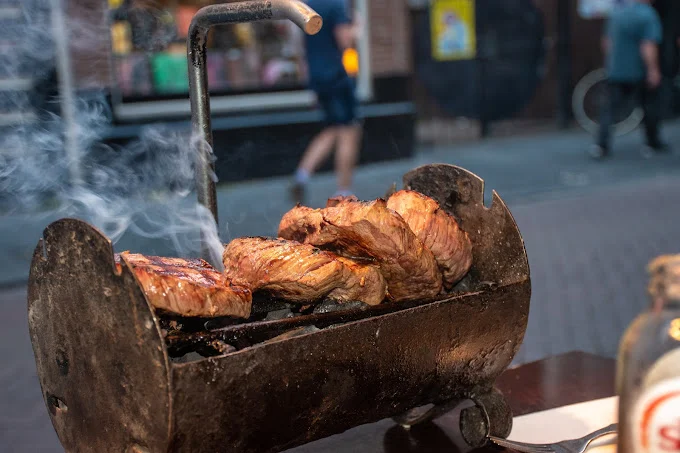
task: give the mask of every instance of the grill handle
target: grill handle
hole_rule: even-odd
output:
[[[283,19],[289,19],[308,34],[315,34],[321,29],[322,19],[317,13],[299,0],[273,0],[261,1],[257,0],[210,5],[199,10],[193,18],[189,30],[187,47],[192,123],[192,140],[196,150],[196,187],[199,203],[208,208],[214,217],[216,224],[218,220],[214,166],[213,141],[211,125],[210,105],[206,65],[206,45],[208,31],[213,25]]]

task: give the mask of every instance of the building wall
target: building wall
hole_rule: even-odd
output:
[[[375,77],[403,74],[408,74],[412,73],[411,30],[411,24],[408,9],[405,0],[369,0],[369,19],[371,54],[371,69]]]
[[[558,57],[557,53],[558,33],[558,19],[557,14],[558,2],[563,0],[532,0],[542,14],[544,29],[545,63],[543,78],[539,84],[532,99],[515,117],[523,119],[550,119],[555,118],[558,107]],[[580,78],[590,71],[599,67],[604,63],[599,43],[603,25],[603,20],[587,20],[581,19],[577,12],[577,0],[566,0],[569,4],[570,9],[571,37],[571,83],[573,87]],[[432,119],[446,119],[446,115],[438,106],[436,100],[430,96],[424,86],[419,84],[417,72],[415,78],[415,95],[420,115],[419,119],[425,121]],[[417,20],[418,16],[428,12],[414,11],[412,15],[412,20]],[[499,4],[504,1],[511,0],[497,0]]]
[[[76,86],[80,89],[107,87],[111,82],[111,47],[107,4],[106,0],[67,0],[67,19],[76,25],[71,32],[71,54],[75,77]],[[375,77],[410,74],[412,70],[411,55],[411,37],[410,22],[405,0],[369,0],[369,13],[368,24],[371,47],[371,69]]]
[[[73,26],[70,32],[71,62],[74,72],[74,83],[78,89],[97,89],[109,87],[111,79],[111,47],[109,23],[107,15],[108,9],[106,0],[68,0],[65,2],[67,10],[66,21]]]
[[[527,118],[554,118],[557,112],[558,80],[558,64],[557,45],[558,39],[557,6],[558,0],[534,0],[535,5],[543,12],[545,28],[546,60],[546,71],[543,81],[539,86],[532,101],[524,110],[520,116]],[[587,73],[603,65],[603,61],[600,40],[603,27],[603,20],[584,20],[577,13],[577,1],[568,0],[570,6],[571,40],[571,81],[572,87]]]

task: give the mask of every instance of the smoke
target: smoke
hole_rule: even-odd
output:
[[[131,144],[116,147],[102,145],[101,140],[109,126],[109,112],[104,98],[80,97],[76,93],[70,100],[73,118],[64,118],[63,98],[57,99],[63,108],[55,108],[55,101],[43,104],[38,114],[0,130],[0,208],[6,213],[30,214],[45,213],[82,219],[99,228],[115,243],[127,232],[143,238],[163,239],[169,242],[178,256],[197,256],[204,240],[210,251],[210,261],[219,267],[223,248],[214,219],[206,208],[198,204],[194,192],[194,164],[197,140],[187,131],[179,131],[162,125],[149,127]],[[14,59],[2,52],[0,61],[9,63],[4,68],[6,77],[20,78],[29,73],[37,79],[46,75],[56,66],[53,36],[45,21],[50,17],[48,0],[19,1],[22,18],[20,36],[25,36],[26,43],[14,49]],[[25,92],[2,92],[4,103],[16,109],[24,108]],[[78,153],[69,152],[69,147],[76,145]],[[74,167],[80,177],[74,182]],[[41,45],[31,41],[34,36]]]

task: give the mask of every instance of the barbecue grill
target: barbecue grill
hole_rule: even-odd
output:
[[[508,436],[513,416],[502,394],[494,389],[494,381],[514,358],[525,333],[529,312],[530,281],[527,257],[517,225],[500,197],[494,192],[491,207],[485,207],[483,180],[465,170],[451,165],[427,165],[403,175],[404,187],[429,195],[457,219],[473,243],[473,265],[468,275],[440,300],[385,304],[314,313],[283,319],[258,318],[238,325],[227,319],[184,319],[152,309],[127,263],[116,271],[111,241],[91,225],[76,219],[63,219],[48,225],[34,252],[29,281],[29,326],[42,392],[54,427],[66,451],[177,452],[276,452],[391,416],[405,426],[432,418],[467,399],[473,403],[461,412],[460,431],[471,447],[485,443],[487,435]],[[197,162],[197,186],[200,202],[210,208],[217,219],[214,182],[211,178],[211,131],[205,68],[205,35],[212,24],[288,17],[310,34],[318,30],[321,21],[308,7],[294,0],[222,4],[204,8],[193,18],[189,46],[193,124],[202,139]],[[281,302],[271,299],[259,305],[274,310]]]

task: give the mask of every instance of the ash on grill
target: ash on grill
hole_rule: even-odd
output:
[[[298,331],[303,328],[316,330],[412,307],[422,304],[425,301],[375,306],[371,306],[360,301],[354,301],[342,303],[329,299],[323,300],[314,305],[306,305],[292,304],[285,301],[255,296],[253,300],[253,313],[247,320],[226,317],[214,318],[192,318],[179,316],[156,309],[163,335],[166,340],[170,357],[184,362],[188,360],[214,356],[236,351],[259,343],[277,338],[287,331]],[[457,295],[471,292],[469,280],[463,280],[453,289],[435,300],[446,300]],[[479,290],[486,288],[488,281],[477,285]],[[301,334],[311,332],[305,329]]]

